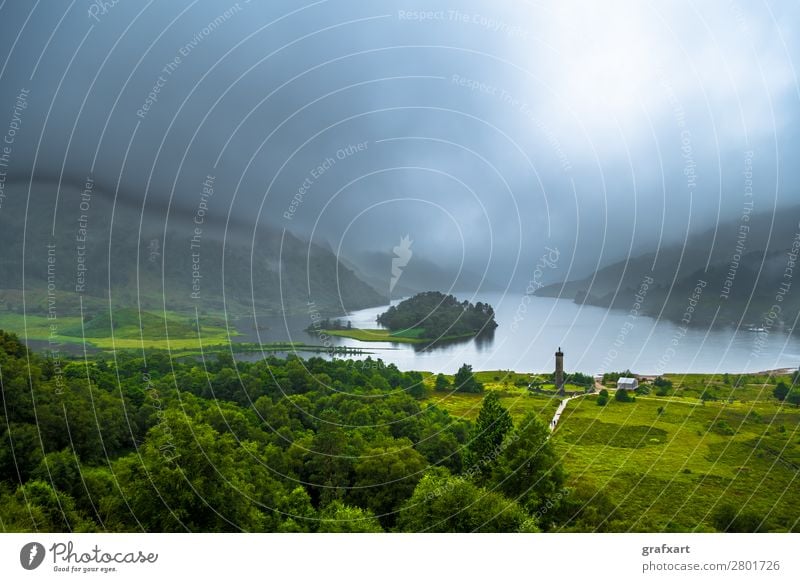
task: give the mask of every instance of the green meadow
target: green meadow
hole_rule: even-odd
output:
[[[651,385],[649,394],[636,395],[634,402],[617,402],[612,396],[606,406],[598,406],[596,393],[576,398],[568,404],[551,439],[568,473],[567,489],[594,492],[592,502],[616,507],[598,529],[616,531],[714,531],[714,516],[732,507],[756,529],[797,529],[800,510],[800,408],[776,400],[771,393],[779,380],[791,384],[791,377],[764,374],[726,375],[667,375],[674,385],[666,396],[657,396]],[[538,376],[504,371],[476,373],[487,392],[472,394],[433,391],[434,375],[427,374],[425,380],[430,389],[426,402],[447,410],[451,415],[474,421],[488,391],[495,391],[516,422],[531,411],[549,424],[561,400],[557,396],[530,392],[523,386]]]
[[[210,316],[200,316],[199,323],[192,317],[171,312],[154,313],[132,309],[116,309],[111,317],[107,311],[91,317],[61,316],[51,320],[44,314],[20,314],[9,312],[0,312],[0,328],[17,333],[20,337],[32,340],[46,341],[50,340],[55,344],[85,344],[90,347],[103,350],[126,349],[198,350],[210,346],[227,346],[232,336],[238,335],[234,329],[228,330],[221,318]]]
[[[349,329],[329,329],[321,330],[327,334],[333,336],[345,337],[365,342],[384,342],[407,343],[425,343],[426,340],[420,339],[416,333],[405,333],[399,332],[395,333],[385,329],[364,329],[353,328]],[[412,330],[416,332],[420,330]]]
[[[541,379],[537,374],[518,373],[510,371],[500,370],[496,371],[484,371],[475,373],[476,380],[482,383],[486,391],[493,391],[498,394],[502,405],[507,408],[515,420],[522,419],[528,412],[533,412],[549,422],[559,405],[560,400],[554,390],[551,395],[531,392],[526,387],[533,379]],[[474,394],[450,391],[446,392],[438,392],[433,389],[435,378],[433,374],[425,373],[425,383],[429,390],[425,402],[433,404],[448,411],[453,416],[470,420],[475,420],[481,407],[485,394]],[[577,386],[566,384],[566,390],[578,390]],[[452,384],[454,375],[444,375]]]
[[[533,412],[544,418],[552,418],[560,402],[558,398],[529,393],[519,388],[505,388],[489,385],[486,389],[498,392],[501,404],[511,413],[512,418],[518,420],[522,418],[529,412]],[[475,420],[483,402],[484,394],[473,394],[454,392],[432,392],[425,400],[426,403],[433,404],[448,411],[453,416],[470,420]]]
[[[432,343],[432,339],[424,337],[425,330],[421,328],[417,328],[395,331],[394,332],[387,329],[377,329],[343,328],[341,329],[329,329],[321,330],[329,335],[349,338],[365,342],[383,342],[402,343],[421,344]],[[443,342],[473,337],[474,333],[449,336],[436,339],[437,342]]]
[[[91,350],[109,351],[118,350],[160,350],[184,356],[193,356],[210,353],[221,350],[239,352],[294,352],[313,353],[330,351],[326,346],[301,342],[273,342],[267,343],[235,342],[231,340],[241,334],[232,326],[228,328],[223,317],[212,315],[201,315],[197,321],[191,315],[172,312],[151,312],[125,308],[115,310],[112,317],[106,311],[92,317],[62,316],[52,319],[40,313],[24,315],[8,311],[0,311],[0,328],[16,333],[19,337],[37,341],[51,341],[54,346],[85,345]],[[356,352],[367,353],[367,349],[338,347],[336,352],[344,355]]]
[[[631,531],[678,530],[711,530],[715,514],[730,506],[752,521],[787,528],[796,528],[800,507],[800,408],[777,401],[772,395],[775,381],[790,382],[790,378],[753,375],[725,379],[721,376],[688,375],[668,377],[675,385],[668,396],[641,395],[628,404],[610,399],[606,406],[598,406],[595,394],[569,402],[553,438],[568,471],[570,485],[595,488],[616,503]]]

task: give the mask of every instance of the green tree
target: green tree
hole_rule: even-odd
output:
[[[499,493],[488,491],[477,486],[464,478],[451,476],[445,469],[438,468],[432,470],[422,478],[411,497],[403,507],[398,520],[399,530],[407,532],[503,532],[536,531],[536,524],[517,503],[506,498]]]
[[[120,503],[120,488],[117,478],[108,467],[81,467],[81,477],[86,490],[80,495],[76,496],[76,503],[79,509],[96,519],[101,530],[113,532],[132,531],[141,531],[140,526],[133,518],[128,508]]]
[[[766,523],[762,523],[763,519],[756,513],[745,508],[729,503],[724,503],[716,508],[713,513],[712,518],[714,526],[717,530],[722,532],[743,533],[755,533],[769,530],[770,526]]]
[[[289,493],[281,497],[278,508],[285,518],[279,526],[278,531],[282,533],[307,533],[313,531],[318,522],[317,513],[313,507],[308,493],[302,486],[298,485]]]
[[[409,395],[416,399],[421,399],[425,397],[427,393],[425,387],[422,375],[418,372],[411,371],[413,372],[408,372],[401,375],[400,386],[407,391]]]
[[[587,388],[594,386],[594,379],[592,376],[588,375],[578,372],[574,372],[567,375],[566,380],[568,383]]]
[[[433,404],[429,404],[418,417],[423,424],[418,438],[415,442],[415,447],[426,459],[431,464],[446,467],[454,474],[462,472],[464,449],[463,445],[468,441],[472,426],[471,422],[453,417],[444,409]]]
[[[623,389],[617,389],[614,397],[616,401],[621,402],[630,402],[633,400],[627,390]]]
[[[370,511],[345,505],[337,500],[325,507],[320,515],[320,520],[317,532],[322,533],[379,533],[384,531],[377,519]]]
[[[35,424],[23,423],[10,423],[0,437],[0,482],[4,481],[13,482],[27,481],[32,471],[36,469],[43,457],[40,434]]]
[[[85,489],[82,479],[82,470],[74,452],[68,449],[58,452],[48,453],[36,469],[32,472],[31,478],[50,483],[59,490],[75,498],[85,493]]]
[[[711,388],[707,388],[700,394],[700,398],[703,403],[707,401],[713,401],[717,400],[717,398],[714,394],[710,389]]]
[[[471,440],[468,445],[470,469],[481,475],[485,468],[490,468],[501,452],[504,439],[513,427],[513,421],[507,409],[502,405],[496,392],[490,391],[486,396],[477,417]]]
[[[355,466],[356,477],[351,496],[359,505],[374,512],[385,525],[391,525],[394,521],[393,510],[398,509],[402,502],[410,497],[428,464],[424,457],[412,447],[412,443],[406,439],[388,439],[365,450]]]
[[[492,471],[492,481],[497,489],[510,498],[517,500],[526,510],[533,512],[543,507],[547,501],[556,499],[565,482],[565,475],[558,456],[549,439],[550,433],[547,426],[533,413],[528,413],[506,439],[503,450]]]
[[[230,434],[220,434],[208,425],[195,421],[176,411],[166,410],[161,424],[150,429],[144,445],[139,448],[139,455],[123,457],[113,468],[121,483],[125,500],[136,517],[148,531],[194,531],[211,532],[234,531],[261,531],[274,528],[258,506],[275,507],[275,500],[270,498],[277,488],[264,468],[254,460],[258,457],[248,443],[237,442]]]
[[[451,387],[450,383],[444,374],[441,373],[436,376],[435,385],[435,391],[449,391]]]
[[[14,495],[4,496],[0,487],[0,513],[3,519],[3,526],[6,531],[27,532],[36,532],[93,531],[92,523],[77,510],[73,498],[65,493],[56,490],[48,483],[38,480],[31,480],[18,487]]]
[[[343,497],[352,479],[354,459],[359,451],[353,449],[354,442],[349,442],[348,435],[341,426],[341,418],[335,410],[327,409],[320,414],[319,427],[308,448],[302,451],[302,466],[298,469],[311,490],[312,497],[320,505],[325,505],[331,501]]]
[[[785,382],[782,381],[777,384],[773,390],[773,395],[777,400],[781,401],[785,401],[790,391],[789,387],[787,386]]]
[[[473,374],[472,366],[465,363],[459,369],[454,379],[453,385],[458,392],[475,393],[479,393],[483,391],[483,385],[476,380]]]
[[[668,396],[671,390],[673,385],[671,381],[667,379],[662,376],[659,376],[652,382],[656,389],[656,395],[661,397]]]
[[[287,361],[286,369],[288,380],[288,384],[281,386],[286,393],[293,394],[301,394],[306,392],[313,387],[313,381],[302,360],[298,358],[294,358]]]

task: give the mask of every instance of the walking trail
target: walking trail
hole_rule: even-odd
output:
[[[551,432],[554,432],[559,422],[560,418],[566,407],[569,401],[585,396],[589,393],[585,394],[581,394],[565,398],[561,402],[555,413],[553,418],[550,423],[549,428]],[[598,392],[604,388],[604,386],[598,382],[595,382],[595,391]]]

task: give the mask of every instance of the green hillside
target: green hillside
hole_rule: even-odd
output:
[[[793,207],[777,215],[767,214],[754,215],[745,226],[749,229],[743,235],[740,222],[723,222],[718,228],[692,235],[684,245],[665,245],[657,251],[610,264],[581,279],[548,285],[537,290],[535,295],[564,298],[591,305],[630,311],[637,291],[645,278],[652,278],[640,313],[681,323],[691,305],[690,325],[734,325],[790,329],[800,310],[800,291],[792,281],[800,243],[797,238],[800,207]],[[780,312],[770,315],[775,304],[780,304]]]

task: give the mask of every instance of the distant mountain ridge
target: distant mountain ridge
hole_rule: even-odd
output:
[[[800,278],[794,283],[792,277],[800,273],[793,265],[800,242],[800,205],[774,213],[751,214],[747,219],[723,223],[716,229],[711,229],[689,237],[685,245],[671,245],[652,252],[610,264],[583,278],[544,286],[536,291],[535,295],[571,299],[579,303],[618,309],[630,309],[635,295],[645,277],[654,278],[641,311],[645,315],[664,317],[677,322],[684,320],[688,307],[692,306],[690,324],[741,325],[763,328],[765,323],[776,328],[792,329],[800,307]],[[689,301],[701,281],[699,299]],[[772,314],[775,303],[780,305],[779,313]],[[787,283],[790,288],[781,295],[780,291]]]

